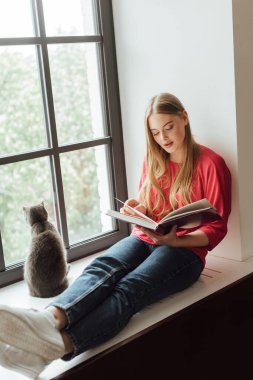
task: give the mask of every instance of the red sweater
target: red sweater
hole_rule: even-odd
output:
[[[189,247],[189,249],[197,254],[205,265],[205,258],[208,252],[218,245],[220,241],[224,238],[227,233],[227,225],[228,219],[231,209],[231,176],[228,168],[223,158],[209,148],[200,145],[200,157],[198,162],[197,169],[194,175],[192,183],[192,202],[199,200],[203,198],[207,198],[217,210],[222,217],[222,219],[196,228],[188,229],[182,229],[177,232],[178,236],[183,235],[198,229],[202,230],[207,236],[209,240],[209,245],[205,247]],[[155,243],[137,227],[135,227],[132,232],[133,235],[137,236],[142,240],[153,245]],[[180,167],[180,164],[169,161],[168,168],[172,181]],[[143,165],[139,188],[141,187],[147,172],[147,163],[145,158]],[[167,201],[166,207],[170,208],[169,197],[170,187],[163,187],[164,194]],[[150,193],[151,203],[153,203],[156,196],[156,190],[152,189]],[[178,195],[179,208],[184,205]],[[159,217],[153,214],[152,218],[156,221],[159,221]],[[160,181],[161,186],[163,182],[163,178],[162,177]]]

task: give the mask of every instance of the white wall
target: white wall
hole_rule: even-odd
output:
[[[233,35],[232,0],[113,0],[113,7],[119,80],[126,159],[127,176],[129,196],[136,196],[142,160],[145,152],[145,141],[143,119],[146,106],[151,96],[164,91],[172,92],[182,100],[189,114],[193,133],[198,141],[214,149],[224,157],[231,171],[233,179],[233,208],[229,223],[229,233],[222,243],[212,253],[240,261],[253,254],[248,251],[245,255],[241,248],[241,229],[239,206],[238,172],[237,132],[235,98],[234,59]]]
[[[235,69],[236,74],[235,79],[236,98],[237,120],[237,134],[238,156],[238,175],[240,210],[240,215],[242,239],[241,238],[243,255],[245,258],[252,256],[253,244],[253,225],[252,221],[253,211],[253,202],[252,198],[253,192],[253,103],[253,77],[252,73],[253,67],[253,50],[252,46],[253,36],[253,0],[233,0],[233,11],[234,43]]]

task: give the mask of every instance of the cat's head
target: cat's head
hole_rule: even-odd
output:
[[[26,221],[32,226],[34,224],[39,222],[43,222],[47,220],[48,218],[48,214],[43,202],[40,203],[40,204],[29,207],[23,207],[23,210]]]

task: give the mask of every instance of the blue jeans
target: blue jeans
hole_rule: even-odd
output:
[[[64,310],[68,318],[69,323],[64,332],[69,334],[74,346],[74,354],[66,355],[63,359],[68,360],[79,354],[104,342],[116,335],[128,322],[132,316],[146,306],[172,294],[188,287],[198,279],[203,269],[203,263],[197,255],[188,249],[171,247],[166,245],[160,246],[147,244],[134,236],[130,236],[116,243],[103,254],[95,259],[72,284],[50,304]]]

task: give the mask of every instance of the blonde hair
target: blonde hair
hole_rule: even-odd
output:
[[[157,212],[163,204],[162,209],[157,215],[161,216],[173,209],[178,208],[176,195],[179,191],[183,204],[191,203],[191,184],[194,171],[196,164],[196,160],[199,154],[199,148],[192,135],[189,122],[185,128],[185,152],[183,161],[180,169],[171,185],[169,200],[172,209],[166,209],[166,202],[164,194],[159,182],[159,178],[166,174],[167,182],[170,185],[170,176],[167,169],[170,158],[170,154],[168,153],[155,141],[149,126],[149,118],[151,114],[165,114],[182,115],[184,107],[178,98],[171,94],[167,93],[162,93],[150,99],[145,116],[145,124],[147,147],[147,176],[140,190],[140,199],[144,204],[147,209],[148,214],[151,215],[155,212]],[[156,189],[157,195],[155,204],[151,205],[150,194],[152,188]]]

